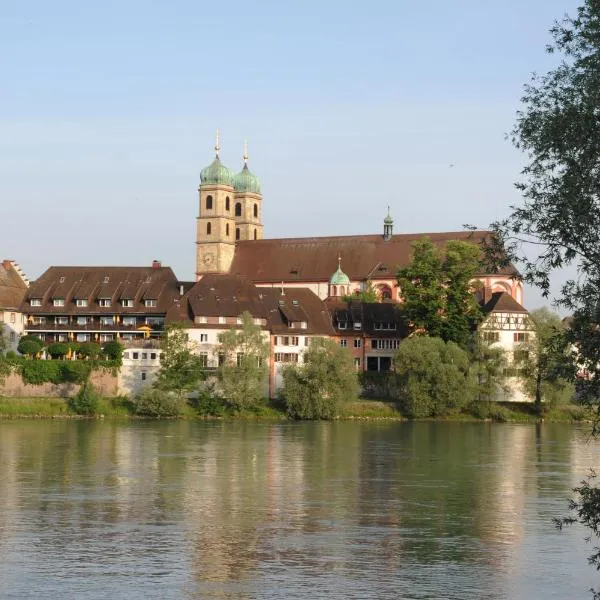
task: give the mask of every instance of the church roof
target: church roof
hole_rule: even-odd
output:
[[[494,292],[491,298],[483,307],[483,311],[486,313],[496,312],[513,313],[528,313],[528,311],[509,294],[506,292]]]
[[[380,235],[366,235],[304,238],[289,238],[254,240],[238,242],[230,271],[231,274],[247,276],[255,282],[328,281],[331,275],[331,265],[337,261],[339,256],[343,256],[345,272],[352,281],[387,279],[395,277],[397,267],[407,265],[411,258],[413,242],[428,237],[435,245],[442,246],[449,240],[459,240],[476,244],[481,243],[490,233],[486,231],[461,231],[457,232],[404,234],[394,235],[387,241]],[[507,275],[517,274],[514,267],[508,267],[500,273]]]

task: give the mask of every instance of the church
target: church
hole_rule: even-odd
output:
[[[218,135],[214,161],[200,172],[199,201],[196,234],[196,281],[208,274],[228,274],[246,277],[258,287],[299,287],[311,289],[322,300],[349,296],[372,285],[382,301],[398,301],[402,298],[396,279],[397,268],[408,264],[411,258],[411,243],[426,236],[441,247],[449,240],[459,240],[479,244],[490,234],[486,231],[465,231],[438,233],[410,233],[393,234],[393,220],[388,210],[379,234],[325,237],[265,238],[262,217],[264,208],[259,178],[249,170],[247,149],[244,150],[242,170],[236,175],[221,162]],[[523,304],[523,287],[521,281],[514,278],[516,270],[510,267],[498,273],[481,273],[477,275],[486,302],[495,293],[506,292],[519,304]]]

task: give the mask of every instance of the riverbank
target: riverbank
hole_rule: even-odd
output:
[[[0,398],[0,419],[55,419],[84,418],[71,411],[68,398]],[[480,421],[534,423],[540,420],[532,404],[506,403],[486,403],[473,404],[470,409],[442,417],[423,420],[450,421]],[[276,402],[269,402],[241,412],[225,409],[215,414],[203,414],[191,405],[185,405],[179,419],[261,420],[288,420],[286,413]],[[360,400],[346,404],[339,416],[340,420],[387,420],[404,421],[409,419],[403,415],[394,402],[371,400]],[[96,418],[137,419],[130,401],[127,397],[101,398]],[[589,412],[581,406],[571,405],[548,407],[543,414],[543,421],[571,423],[592,421]]]

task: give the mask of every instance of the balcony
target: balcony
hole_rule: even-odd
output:
[[[38,323],[26,323],[24,329],[27,331],[69,332],[67,331],[80,332],[138,332],[143,333],[147,327],[153,332],[158,332],[164,329],[164,325],[146,325],[142,324],[136,325],[124,325],[120,323],[112,323],[104,325],[97,322],[93,322],[82,325],[75,323],[61,324],[57,324],[53,322],[47,322],[42,324]]]

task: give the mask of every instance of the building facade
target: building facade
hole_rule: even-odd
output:
[[[5,259],[0,263],[0,334],[4,340],[6,350],[16,351],[20,338],[23,333],[25,324],[25,317],[21,310],[22,303],[29,286],[29,281],[17,263],[11,260]]]

